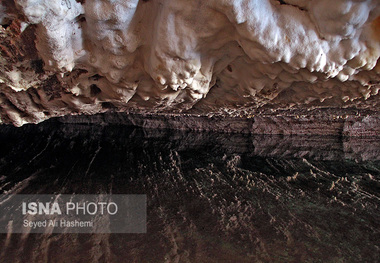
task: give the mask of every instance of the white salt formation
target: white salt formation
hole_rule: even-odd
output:
[[[179,0],[16,0],[3,2],[0,10],[3,27],[1,31],[0,96],[2,121],[21,125],[28,122],[39,122],[50,117],[78,113],[92,114],[110,109],[128,111],[137,109],[152,112],[182,112],[207,114],[227,111],[251,112],[263,106],[283,108],[334,106],[343,107],[352,105],[363,108],[378,109],[379,102],[380,58],[380,2],[376,0],[240,0],[195,0],[191,1]],[[12,21],[11,25],[6,27],[6,21]]]

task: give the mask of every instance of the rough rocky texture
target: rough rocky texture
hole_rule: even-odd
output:
[[[99,124],[103,125],[112,124],[121,124],[129,126],[134,126],[152,129],[174,129],[196,131],[222,131],[228,133],[261,134],[282,135],[323,135],[365,137],[380,137],[380,114],[376,111],[368,111],[353,109],[338,109],[321,109],[302,111],[277,110],[263,111],[255,115],[244,116],[240,115],[229,116],[221,115],[204,116],[191,114],[178,114],[158,113],[152,114],[109,112],[102,114],[97,114],[90,116],[67,116],[56,119],[59,122],[65,123],[88,124]]]
[[[89,0],[85,1],[63,0],[6,0],[1,2],[0,15],[0,47],[1,51],[0,70],[0,83],[1,121],[19,126],[25,123],[36,123],[55,116],[82,114],[89,115],[110,110],[127,112],[140,110],[145,113],[167,113],[232,116],[238,114],[247,116],[258,113],[262,108],[273,108],[286,110],[293,108],[310,109],[324,107],[352,107],[377,111],[379,107],[380,53],[380,3],[376,0],[336,0],[332,5],[330,0],[301,0],[187,1],[183,0],[117,1]]]
[[[15,194],[147,194],[147,234],[0,234],[0,261],[5,263],[22,262],[34,263],[47,262],[193,262],[197,263],[286,262],[362,262],[373,263],[379,261],[380,221],[380,143],[378,139],[293,136],[250,136],[239,134],[184,132],[179,131],[130,129],[120,126],[53,124],[45,123],[38,125],[26,125],[20,128],[0,126],[0,193],[5,194],[0,202],[4,202]]]

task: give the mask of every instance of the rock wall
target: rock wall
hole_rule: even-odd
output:
[[[327,0],[245,0],[241,1],[223,0],[197,1],[173,0],[107,0],[6,0],[1,2],[0,15],[0,46],[1,50],[0,71],[0,121],[20,126],[26,123],[37,123],[55,116],[79,114],[92,114],[109,111],[161,113],[165,112],[208,115],[218,114],[247,116],[263,108],[291,110],[295,108],[308,109],[327,107],[368,109],[377,111],[379,107],[380,69],[380,3],[376,0],[336,0],[333,4]]]

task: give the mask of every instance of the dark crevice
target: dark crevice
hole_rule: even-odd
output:
[[[77,22],[86,22],[86,19],[84,15],[79,15],[76,19]]]
[[[5,29],[6,29],[12,24],[10,23],[4,23],[6,24],[1,24],[1,26]]]
[[[49,100],[50,101],[61,97],[62,87],[62,86],[58,79],[57,78],[55,74],[48,79],[43,82],[42,90],[43,90],[47,97],[50,97]]]
[[[307,10],[299,6],[292,4],[290,4],[286,2],[283,0],[277,0],[280,4],[281,5],[286,5],[295,7],[301,10],[301,11],[305,11]]]
[[[96,81],[97,81],[101,78],[103,77],[98,74],[96,74],[92,76],[91,75],[90,79]]]
[[[79,20],[79,22],[83,22],[81,23],[86,22],[86,19],[83,15]]]
[[[116,107],[113,103],[109,102],[102,102],[101,104],[102,108],[107,109],[115,109]]]
[[[101,89],[97,86],[98,85],[92,84],[90,87],[91,96],[95,96],[101,93]]]
[[[44,68],[43,70],[44,64],[44,63],[40,58],[39,60],[35,60],[31,61],[31,65],[34,70],[36,74],[43,74],[44,72]]]

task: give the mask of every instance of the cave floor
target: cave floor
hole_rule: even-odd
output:
[[[162,129],[145,129],[120,125],[74,124],[54,122],[48,122],[37,125],[25,125],[20,128],[0,125],[0,187],[2,198],[15,194],[147,194],[147,234],[0,234],[0,262],[378,262],[380,254],[380,209],[380,139],[375,137],[362,138],[335,136],[288,136],[166,130]]]

